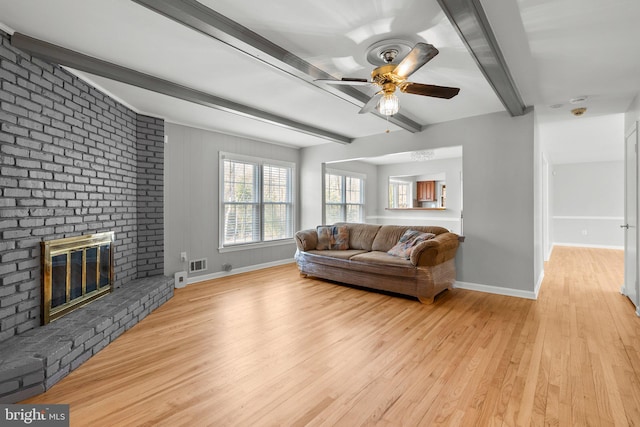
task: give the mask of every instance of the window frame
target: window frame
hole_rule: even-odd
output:
[[[292,243],[297,224],[297,192],[296,188],[297,180],[296,164],[292,162],[219,151],[219,187],[218,200],[219,216],[218,220],[219,234],[218,250],[220,253],[283,245]],[[224,200],[225,184],[225,170],[224,161],[234,161],[247,163],[255,165],[257,172],[257,176],[254,185],[257,190],[257,201],[250,204],[256,204],[259,217],[258,224],[259,240],[255,241],[239,243],[225,243],[225,208],[228,203]],[[265,240],[265,205],[273,206],[275,202],[265,202],[264,191],[264,170],[265,166],[289,168],[289,201],[284,203],[289,206],[290,219],[288,223],[290,230],[290,236],[278,239]]]
[[[413,184],[412,182],[398,179],[389,179],[388,204],[388,209],[404,209],[411,208],[410,204],[412,204]],[[406,188],[406,199],[407,206],[400,206],[400,188],[401,186]]]
[[[358,222],[363,223],[365,222],[366,191],[366,175],[355,172],[346,171],[328,168],[325,167],[323,175],[322,199],[323,203],[322,217],[323,223],[327,224],[327,206],[341,206],[341,217],[344,218],[337,222],[347,222],[347,206],[360,206],[360,217]],[[342,181],[341,198],[341,203],[328,203],[326,199],[326,195],[328,179],[328,175],[340,176]],[[346,196],[347,191],[346,178],[355,178],[360,180],[360,190],[361,198],[360,203],[348,203]]]

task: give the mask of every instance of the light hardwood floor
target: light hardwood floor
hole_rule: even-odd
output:
[[[534,301],[456,289],[440,296],[433,305],[299,277],[294,264],[219,279],[177,290],[175,297],[43,395],[30,399],[29,403],[70,403],[72,426],[226,426],[356,426],[360,425],[405,426],[458,425],[462,426],[571,425],[583,426],[632,425],[640,424],[640,319],[636,317],[631,303],[618,292],[623,279],[622,251],[555,247],[538,300]]]

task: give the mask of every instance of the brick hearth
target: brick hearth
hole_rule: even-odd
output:
[[[30,330],[4,342],[0,351],[0,403],[15,403],[45,391],[111,342],[173,296],[174,281],[172,277],[157,276],[136,280],[108,295],[47,325]]]

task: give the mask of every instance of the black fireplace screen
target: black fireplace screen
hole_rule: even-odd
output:
[[[54,240],[42,242],[42,293],[43,297],[42,306],[42,323],[46,324],[55,319],[111,291],[113,279],[113,250],[114,232],[109,232]]]

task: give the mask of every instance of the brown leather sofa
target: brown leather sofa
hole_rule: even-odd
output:
[[[297,247],[295,258],[301,275],[315,277],[343,283],[416,297],[423,303],[433,303],[435,296],[441,292],[452,287],[456,279],[455,257],[459,242],[458,235],[450,232],[445,228],[434,226],[404,226],[351,223],[340,223],[335,226],[347,226],[349,233],[349,242],[348,249],[338,250],[317,250],[318,236],[316,229],[298,231],[295,236]],[[436,235],[432,239],[420,242],[411,251],[409,259],[391,255],[386,252],[396,245],[406,231],[411,229]]]

